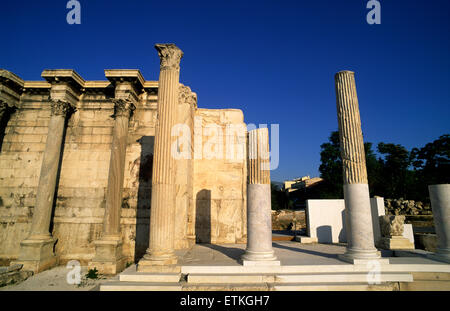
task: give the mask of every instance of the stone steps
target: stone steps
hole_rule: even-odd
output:
[[[174,283],[168,282],[139,282],[117,281],[109,281],[111,282],[106,282],[100,285],[99,288],[100,291],[182,291],[182,285],[178,282]]]
[[[398,283],[386,283],[374,285],[370,285],[366,283],[301,283],[279,284],[270,283],[248,284],[244,283],[240,284],[212,284],[208,283],[202,284],[193,284],[185,283],[182,288],[183,291],[374,291],[372,290],[381,291],[393,291],[399,288]]]
[[[181,277],[181,273],[139,273],[136,272],[132,273],[124,273],[119,275],[119,280],[122,282],[143,282],[164,283],[175,283],[179,282]]]
[[[402,264],[395,267],[389,265],[391,269],[384,270],[378,275],[370,275],[366,267],[358,267],[354,265],[322,265],[309,270],[305,267],[286,266],[264,267],[255,267],[247,268],[240,266],[183,266],[180,273],[138,273],[135,266],[129,267],[114,280],[103,283],[99,286],[99,291],[129,291],[133,290],[144,291],[175,291],[214,290],[218,291],[227,290],[260,291],[268,291],[279,290],[283,291],[334,290],[398,290],[398,283],[406,284],[413,282],[413,275],[411,271],[404,271]],[[427,273],[427,278],[442,279],[446,278],[431,276]],[[377,285],[371,285],[369,281],[378,281]]]
[[[398,283],[386,283],[382,284],[370,285],[366,283],[319,283],[292,283],[290,284],[278,284],[274,285],[272,290],[279,291],[391,291],[398,290]]]
[[[414,277],[409,273],[382,273],[378,276],[373,276],[367,273],[354,272],[350,273],[314,273],[292,274],[187,274],[187,282],[199,284],[203,283],[224,284],[229,284],[252,283],[256,284],[261,283],[272,283],[276,284],[287,283],[307,283],[305,284],[322,283],[324,284],[329,283],[363,283],[367,284],[371,280],[376,278],[377,281],[382,283],[387,282],[412,282]]]

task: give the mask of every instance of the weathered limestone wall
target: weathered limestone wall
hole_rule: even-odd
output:
[[[54,212],[52,219],[52,235],[58,239],[55,250],[62,263],[74,259],[86,262],[94,256],[94,246],[93,241],[99,238],[102,230],[112,134],[114,106],[111,100],[114,90],[109,93],[98,90],[87,90],[76,111],[68,121]],[[0,158],[0,259],[15,259],[18,255],[20,242],[28,236],[30,227],[43,153],[45,147],[50,111],[48,101],[48,89],[43,89],[40,95],[23,95],[20,109],[13,113],[6,128]],[[151,175],[154,129],[156,116],[156,89],[142,94],[139,104],[130,122],[125,167],[121,225],[123,241],[123,251],[130,261],[136,256],[143,253],[148,245],[148,240],[150,209]]]
[[[48,95],[37,94],[21,97],[24,102],[23,108],[13,113],[4,131],[5,134],[1,148],[0,161],[0,259],[4,260],[18,257],[20,242],[28,236],[31,225],[31,218],[36,198],[36,193],[46,140],[50,115],[50,108],[46,100]],[[48,107],[44,110],[39,108],[44,105]]]
[[[246,188],[247,178],[246,155],[244,151],[242,160],[237,160],[238,147],[245,151],[246,141],[245,135],[230,135],[227,139],[226,134],[227,123],[245,127],[242,111],[233,109],[214,110],[210,109],[198,109],[195,116],[194,127],[195,134],[194,143],[195,147],[194,158],[194,182],[193,189],[195,212],[195,229],[197,242],[210,243],[242,243],[246,241]],[[234,147],[235,155],[235,160],[227,159],[227,141],[229,149]],[[212,141],[211,139],[216,130],[223,133],[222,140]],[[203,149],[202,155],[198,152]],[[202,126],[203,132],[199,127]]]
[[[176,194],[175,200],[176,204],[175,233],[175,238],[174,245],[175,249],[187,248],[195,244],[195,233],[192,228],[195,224],[192,218],[193,209],[189,207],[193,204],[193,164],[192,160],[193,156],[193,125],[195,112],[197,108],[197,95],[191,91],[189,87],[180,84],[179,102],[177,108],[177,120],[178,124],[185,126],[186,131],[191,139],[189,143],[183,140],[178,140],[177,147],[180,153],[188,155],[186,158],[182,157],[176,160],[176,172],[175,176]]]
[[[109,81],[86,81],[73,114],[68,119],[65,133],[54,208],[50,228],[53,237],[57,239],[55,250],[61,264],[74,259],[86,264],[93,258],[95,251],[94,241],[101,237],[105,206],[112,138],[115,86]],[[20,243],[29,235],[40,172],[47,136],[50,117],[50,83],[43,81],[22,81],[19,89],[12,90],[3,78],[6,72],[0,71],[0,100],[16,107],[7,120],[0,152],[0,264],[16,259],[19,254]],[[207,133],[200,131],[203,138],[199,147],[180,145],[181,149],[190,147],[191,159],[178,160],[175,169],[176,198],[175,249],[190,247],[196,240],[200,242],[223,243],[246,242],[246,170],[245,153],[241,162],[226,160],[225,155],[220,159],[195,159],[195,153],[202,150],[208,139]],[[147,81],[142,89],[137,89],[136,109],[130,119],[128,131],[121,214],[121,231],[123,243],[123,252],[129,262],[140,258],[148,248],[154,139],[157,114],[157,82]],[[226,125],[237,124],[244,126],[242,111],[230,109],[222,110],[198,109],[192,99],[179,99],[177,114],[177,122],[186,124],[190,128],[193,139],[195,117],[202,117],[202,126],[215,124],[225,133]],[[245,136],[238,138],[233,136],[233,146],[245,148]],[[228,137],[224,136],[222,141],[224,154]]]

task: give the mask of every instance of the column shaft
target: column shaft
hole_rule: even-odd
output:
[[[133,104],[124,102],[123,100],[118,100],[115,105],[115,118],[113,132],[109,170],[107,191],[106,196],[105,214],[103,226],[103,237],[111,236],[120,237],[120,220],[122,200],[123,185],[125,164],[125,159],[127,144],[127,139],[130,111],[134,108]]]
[[[345,205],[345,220],[347,235],[347,251],[342,259],[346,260],[379,258],[380,257],[374,245],[373,226],[367,177],[364,147],[354,73],[349,71],[341,71],[335,75],[337,112],[339,128],[341,156],[343,165],[344,193]]]
[[[175,202],[175,160],[171,152],[171,132],[172,128],[176,123],[179,86],[179,64],[183,53],[179,48],[172,44],[158,44],[155,46],[158,51],[161,63],[158,94],[158,119],[156,128],[155,139],[153,164],[150,227],[149,247],[143,259],[138,267],[142,272],[143,266],[160,265],[171,265],[176,264],[177,260],[174,251],[174,235],[175,213],[176,209]]]
[[[437,246],[436,253],[428,257],[449,263],[450,263],[450,184],[439,184],[437,185],[429,185],[429,192],[437,238]]]
[[[94,242],[96,250],[94,258],[89,264],[89,268],[96,268],[101,274],[116,274],[124,269],[126,259],[122,251],[122,243],[120,226],[123,184],[127,143],[127,137],[130,113],[135,108],[130,100],[114,99],[115,107],[114,122],[109,171],[104,220],[103,225],[103,230],[101,239]]]
[[[152,190],[150,228],[150,252],[153,258],[162,257],[173,257],[174,230],[175,212],[175,196],[174,169],[175,161],[171,154],[171,128],[176,122],[176,107],[178,96],[178,83],[179,73],[173,70],[167,69],[161,71],[158,95],[158,125],[155,139]]]
[[[56,187],[58,170],[60,161],[66,114],[73,108],[66,102],[58,100],[51,102],[51,117],[49,122],[48,133],[37,191],[36,202],[33,213],[31,228],[29,237],[22,241],[18,260],[10,264],[16,263],[23,264],[23,269],[32,271],[36,273],[49,268],[55,265],[57,261],[53,248],[56,240],[52,237],[49,230]]]
[[[49,230],[53,203],[56,187],[58,169],[61,155],[62,143],[64,133],[65,119],[67,113],[70,108],[70,104],[60,101],[52,102],[52,114],[49,123],[48,132],[39,181],[36,198],[36,202],[33,213],[30,237],[31,239],[48,238],[51,236]]]
[[[247,211],[247,246],[245,254],[242,257],[243,264],[248,265],[263,264],[278,265],[281,263],[276,260],[272,246],[271,198],[270,177],[269,144],[268,128],[261,128],[249,132],[248,147],[249,158],[248,163]]]

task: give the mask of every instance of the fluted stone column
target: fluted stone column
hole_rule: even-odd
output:
[[[437,238],[437,248],[434,254],[429,255],[430,258],[445,262],[450,263],[450,184],[440,184],[436,185],[430,185],[429,188],[430,199],[432,208],[434,222]]]
[[[30,233],[27,239],[21,242],[21,247],[19,257],[17,262],[24,265],[23,269],[38,272],[46,269],[56,264],[56,258],[53,252],[53,247],[56,240],[54,239],[49,231],[53,204],[56,186],[58,169],[60,161],[65,122],[66,117],[72,107],[68,102],[57,100],[51,100],[51,117],[49,122],[47,139],[41,169],[38,187],[36,193],[36,203],[34,208]]]
[[[340,257],[342,260],[354,263],[380,258],[380,254],[374,246],[373,225],[371,211],[364,147],[358,102],[354,74],[354,72],[348,71],[340,71],[335,76],[336,96],[340,141],[340,145],[343,168],[345,209],[345,221],[347,236],[347,246],[346,253]]]
[[[278,265],[281,263],[276,260],[272,246],[271,198],[270,175],[269,144],[268,128],[261,128],[248,132],[248,176],[247,199],[247,246],[245,254],[241,258],[244,266],[257,265]]]
[[[126,259],[123,255],[122,250],[122,242],[120,229],[120,225],[123,185],[127,142],[129,120],[131,113],[135,108],[131,100],[115,99],[114,102],[115,106],[113,134],[109,170],[105,210],[102,235],[101,239],[94,242],[96,250],[95,256],[89,264],[90,268],[96,268],[101,274],[115,274],[121,271],[125,267]]]
[[[154,271],[161,270],[161,266],[174,265],[177,263],[177,258],[174,252],[174,233],[175,213],[176,209],[175,204],[175,178],[174,174],[175,160],[171,152],[171,129],[177,123],[176,115],[178,100],[180,67],[179,66],[183,53],[178,47],[173,44],[155,44],[160,58],[160,70],[158,96],[158,116],[155,135],[154,156],[153,161],[150,230],[149,247],[143,258],[138,265],[138,271]],[[165,266],[164,270],[170,269]]]

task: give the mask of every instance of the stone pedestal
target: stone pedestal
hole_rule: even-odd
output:
[[[123,183],[125,164],[125,158],[127,143],[128,125],[131,112],[136,108],[130,99],[114,99],[115,106],[113,136],[111,148],[111,152],[108,181],[103,229],[102,235],[101,239],[94,242],[96,251],[95,256],[89,264],[89,268],[96,268],[102,274],[115,274],[123,270],[126,263],[126,259],[122,253],[122,245],[120,229],[120,223],[122,199]]]
[[[249,132],[249,156],[247,198],[247,246],[246,251],[241,259],[244,266],[267,265],[280,265],[280,261],[277,261],[272,246],[271,198],[270,175],[269,148],[268,128],[262,128]]]
[[[437,248],[435,254],[428,256],[432,259],[450,263],[450,184],[440,184],[436,185],[429,185],[429,192],[434,222],[437,238]]]
[[[353,263],[362,263],[363,261],[379,259],[380,255],[374,245],[373,227],[367,178],[364,147],[359,110],[355,81],[353,72],[349,71],[340,71],[335,76],[336,93],[341,155],[343,166],[345,210],[346,217],[347,247],[346,253],[338,257],[345,261]]]
[[[137,267],[138,271],[160,271],[164,265],[166,270],[170,271],[177,262],[177,258],[174,252],[175,214],[176,210],[175,195],[175,159],[171,149],[172,145],[171,131],[177,120],[177,107],[179,95],[179,87],[180,63],[183,53],[175,44],[156,44],[156,48],[160,58],[160,70],[158,96],[158,116],[155,134],[154,156],[153,161],[150,227],[149,247]]]
[[[95,246],[95,256],[88,266],[89,269],[93,269],[95,268],[102,274],[116,274],[120,272],[125,268],[126,262],[126,257],[123,256],[122,247],[122,242],[120,237],[115,236],[111,237],[101,237],[103,238],[94,242]]]
[[[36,199],[36,203],[34,208],[30,235],[27,239],[21,242],[21,247],[19,257],[15,263],[24,264],[24,269],[27,268],[36,273],[44,270],[56,264],[56,259],[54,255],[53,246],[56,241],[51,235],[49,231],[53,203],[55,192],[63,138],[66,114],[72,109],[70,104],[60,100],[55,101],[51,101],[51,116],[49,124],[48,133],[41,169]]]
[[[379,247],[388,250],[397,250],[414,249],[414,244],[409,240],[403,236],[405,216],[403,215],[384,215],[379,217],[381,233],[382,237],[379,243]]]
[[[18,264],[23,264],[22,270],[29,271],[33,271],[34,273],[38,273],[54,266],[57,264],[57,258],[54,254],[53,248],[56,241],[53,237],[48,237],[47,239],[44,238],[40,239],[31,239],[29,238],[21,242],[20,247],[20,251],[19,256],[17,261],[11,262],[11,265]]]

